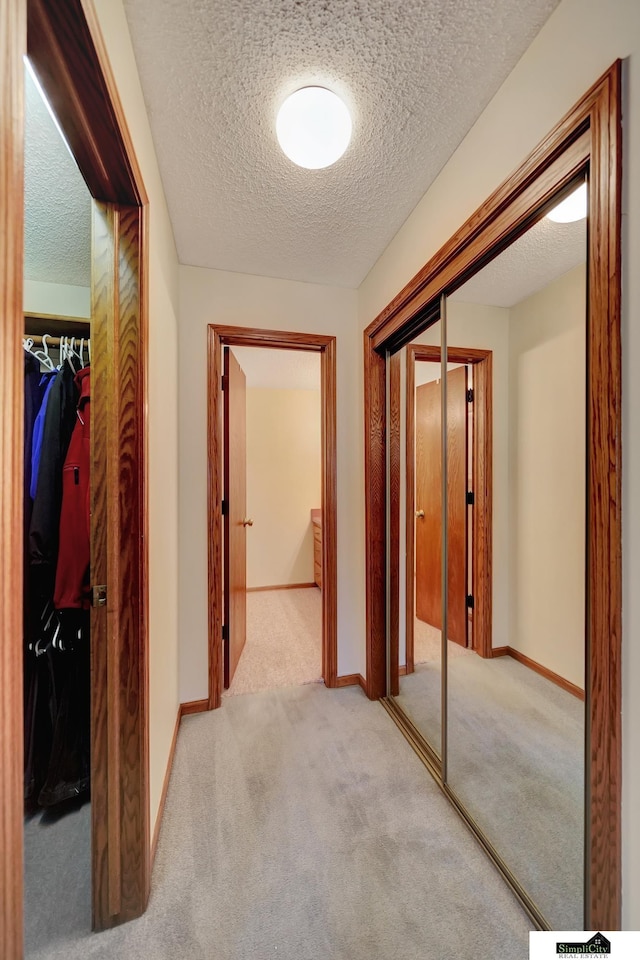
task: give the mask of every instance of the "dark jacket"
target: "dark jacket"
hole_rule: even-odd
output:
[[[89,508],[90,486],[90,369],[87,367],[79,372],[75,379],[75,384],[79,393],[76,422],[65,461],[62,478],[62,505],[60,519],[59,544],[54,596],[55,609],[88,608],[88,579],[90,556],[90,512]]]
[[[44,425],[36,495],[33,505],[29,537],[29,557],[32,567],[37,566],[45,567],[53,580],[57,558],[61,503],[62,499],[62,470],[76,420],[77,391],[74,381],[75,374],[66,363],[56,376],[49,395]]]

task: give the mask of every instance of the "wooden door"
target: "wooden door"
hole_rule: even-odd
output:
[[[415,524],[416,616],[439,630],[442,626],[442,587],[441,564],[442,539],[441,462],[441,388],[439,380],[417,387],[415,429],[416,520]],[[464,365],[447,373],[448,481],[448,638],[466,647],[467,643],[466,565],[467,553],[466,535],[467,451],[467,373]]]
[[[246,641],[246,392],[246,378],[237,360],[229,348],[224,347],[224,502],[224,687],[229,688]]]

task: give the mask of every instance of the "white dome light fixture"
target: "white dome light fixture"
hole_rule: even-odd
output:
[[[558,223],[568,223],[577,221],[586,217],[587,213],[587,185],[586,181],[581,184],[546,215],[548,219]]]
[[[276,132],[279,143],[286,156],[296,164],[307,169],[323,169],[335,163],[345,152],[351,139],[352,127],[351,117],[345,104],[337,95],[324,87],[310,86],[299,89],[286,99],[279,110],[276,123]]]

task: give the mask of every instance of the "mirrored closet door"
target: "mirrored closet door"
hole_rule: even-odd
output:
[[[397,649],[390,649],[389,694],[429,767],[526,900],[540,924],[561,930],[584,927],[586,469],[587,187],[583,177],[541,211],[534,224],[462,284],[431,305],[425,329],[389,356],[387,410],[399,414],[390,424],[389,489],[399,488],[389,507],[390,532],[398,527]]]

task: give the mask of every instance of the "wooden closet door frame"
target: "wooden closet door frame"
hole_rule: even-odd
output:
[[[337,498],[336,475],[336,338],[331,336],[209,324],[208,329],[208,642],[209,682],[207,701],[195,701],[196,709],[211,710],[221,706],[223,682],[222,641],[223,607],[223,543],[222,502],[223,480],[222,382],[222,346],[242,346],[309,351],[319,353],[321,360],[322,519],[323,523],[322,556],[322,606],[323,610],[322,649],[323,678],[327,687],[338,687],[337,666]]]
[[[23,424],[22,378],[23,286],[24,54],[28,53],[95,202],[93,206],[92,273],[92,495],[96,534],[92,547],[92,582],[107,584],[107,606],[92,610],[92,889],[93,929],[104,929],[139,915],[146,907],[149,891],[148,651],[147,448],[147,288],[148,278],[147,196],[91,0],[5,0],[0,8],[1,127],[0,172],[0,287],[4,313],[0,330],[0,386],[2,479],[0,501],[2,571],[0,606],[0,751],[0,954],[7,960],[21,960],[23,948],[22,494]]]
[[[571,192],[579,177],[589,174],[589,197],[587,403],[587,462],[586,679],[585,928],[617,930],[621,921],[621,504],[621,346],[620,323],[621,281],[621,64],[618,59],[546,137],[364,330],[366,561],[366,619],[367,693],[372,699],[386,696],[386,598],[387,404],[386,397],[387,357],[433,323],[439,298],[462,283],[521,234],[542,214],[556,204],[559,191]],[[392,516],[398,506],[390,502]]]
[[[472,623],[472,649],[485,658],[492,657],[492,452],[493,423],[492,402],[492,351],[458,347],[447,347],[448,362],[470,364],[473,368],[472,437],[472,490],[474,494],[472,529],[472,593],[474,600]],[[406,673],[414,672],[415,538],[415,363],[423,361],[440,363],[441,347],[421,344],[411,344],[407,346],[406,365],[406,646]]]

